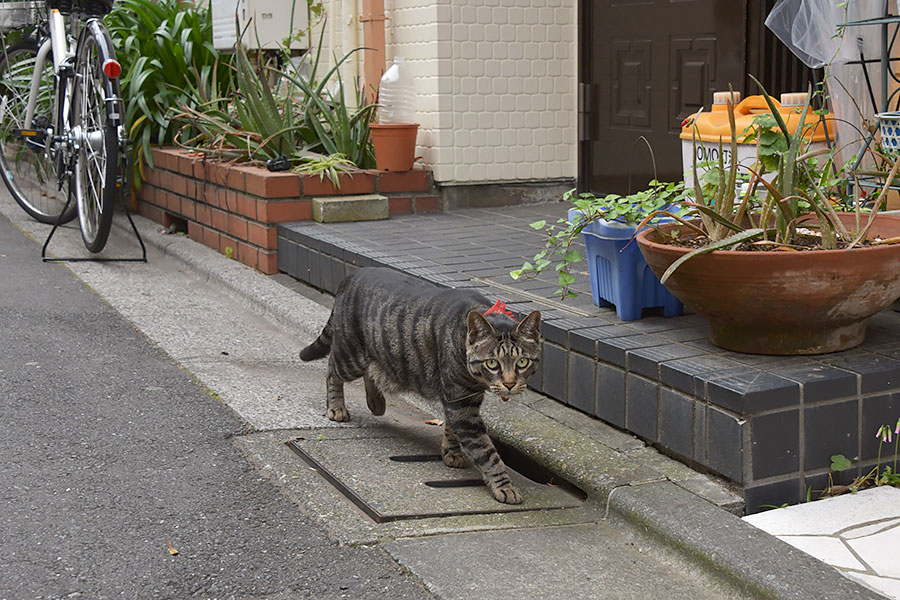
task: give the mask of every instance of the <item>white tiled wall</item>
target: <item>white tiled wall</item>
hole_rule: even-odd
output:
[[[385,0],[387,53],[388,65],[394,56],[402,56],[415,79],[420,129],[417,152],[433,170],[436,181],[442,184],[469,184],[511,181],[535,181],[576,177],[577,0]]]

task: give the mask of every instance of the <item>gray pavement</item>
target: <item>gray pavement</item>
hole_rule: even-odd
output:
[[[37,598],[425,598],[430,595],[378,548],[353,548],[329,539],[321,527],[307,517],[245,458],[231,440],[248,432],[249,425],[64,266],[39,263],[38,246],[0,217],[0,401],[3,429],[0,439],[0,599],[17,600]]]
[[[324,364],[301,364],[295,353],[316,334],[328,315],[327,298],[302,287],[282,285],[181,236],[161,235],[154,223],[137,219],[150,249],[150,263],[67,263],[85,285],[81,285],[62,266],[40,264],[38,244],[28,242],[3,222],[0,232],[0,264],[15,256],[15,275],[4,275],[4,299],[4,325],[41,359],[8,345],[0,362],[13,435],[1,443],[5,511],[1,522],[18,536],[13,540],[0,531],[0,544],[17,550],[17,565],[0,567],[0,597],[61,597],[82,587],[84,597],[370,597],[399,598],[425,595],[418,582],[439,598],[529,597],[624,598],[877,597],[827,566],[728,513],[735,499],[721,484],[660,455],[637,440],[533,393],[516,403],[486,402],[485,417],[495,437],[582,488],[589,496],[581,505],[549,510],[417,518],[375,523],[284,445],[293,437],[337,441],[351,436],[372,441],[372,461],[390,450],[379,450],[383,430],[410,431],[435,414],[435,407],[411,397],[390,399],[386,417],[364,415],[364,394],[358,385],[347,390],[353,421],[339,425],[324,419]],[[48,229],[30,221],[3,194],[0,211],[36,240],[43,240]],[[62,254],[84,254],[77,231],[69,226],[59,234],[50,250]],[[136,253],[129,231],[116,228],[107,255]],[[58,309],[65,328],[36,304],[31,280]],[[34,323],[25,325],[20,305],[29,305]],[[173,557],[165,550],[169,538],[182,553]],[[16,568],[30,574],[23,578],[7,579]],[[4,589],[5,580],[27,587]],[[44,491],[32,499],[31,486]]]

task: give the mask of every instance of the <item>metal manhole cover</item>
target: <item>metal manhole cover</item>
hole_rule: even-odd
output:
[[[440,437],[415,435],[412,440],[380,435],[361,438],[328,437],[320,430],[293,438],[286,444],[376,522],[432,517],[528,511],[577,507],[583,502],[562,488],[539,484],[510,469],[510,476],[523,493],[524,501],[519,505],[502,504],[493,499],[474,468],[452,469],[443,464],[439,456]]]

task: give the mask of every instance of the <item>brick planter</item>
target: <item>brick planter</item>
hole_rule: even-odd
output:
[[[277,223],[312,220],[312,197],[380,193],[388,198],[391,215],[439,211],[439,200],[433,189],[430,173],[424,170],[395,173],[369,171],[340,175],[341,187],[336,189],[327,178],[322,180],[317,176],[270,172],[260,167],[209,160],[174,148],[153,149],[154,168],[146,170],[146,178],[138,196],[138,213],[163,225],[183,228],[192,239],[231,257],[266,274],[278,272],[277,245]]]

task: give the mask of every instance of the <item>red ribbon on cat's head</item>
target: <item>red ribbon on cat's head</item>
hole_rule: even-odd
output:
[[[498,299],[496,303],[482,315],[486,316],[489,314],[503,314],[515,321],[517,321],[514,316],[511,312],[507,310],[505,303]]]

